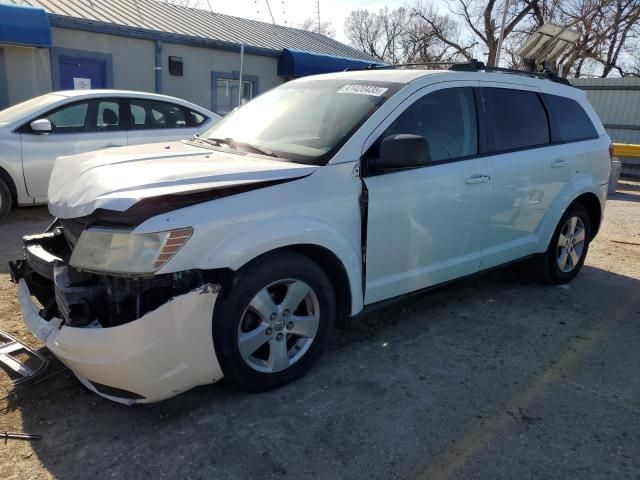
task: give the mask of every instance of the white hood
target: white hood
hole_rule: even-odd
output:
[[[61,218],[74,218],[88,215],[98,208],[120,211],[124,211],[142,199],[177,193],[194,192],[244,184],[301,177],[309,174],[319,167],[286,162],[251,154],[236,154],[205,149],[179,142],[142,145],[91,152],[79,155],[57,158],[49,184],[49,209],[52,215]]]

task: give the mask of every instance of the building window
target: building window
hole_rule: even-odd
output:
[[[216,101],[217,113],[221,115],[227,114],[239,105],[239,80],[220,78],[216,79]],[[241,104],[243,104],[250,100],[253,96],[253,82],[242,80],[243,87]]]

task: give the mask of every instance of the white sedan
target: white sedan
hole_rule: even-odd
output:
[[[0,221],[8,214],[12,206],[46,203],[49,178],[56,158],[100,149],[188,138],[207,129],[220,119],[218,115],[199,106],[177,98],[149,93],[117,90],[72,90],[48,93],[0,111]]]

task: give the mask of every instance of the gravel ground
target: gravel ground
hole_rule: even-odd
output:
[[[331,348],[305,378],[281,389],[261,395],[248,395],[223,382],[195,389],[174,399],[148,406],[126,407],[109,402],[87,391],[55,360],[46,379],[0,400],[0,429],[41,434],[39,442],[10,441],[0,447],[0,477],[9,479],[162,478],[200,479],[293,478],[416,478],[432,479],[561,478],[640,478],[640,183],[623,182],[619,192],[609,198],[603,230],[592,244],[583,272],[566,288],[544,286],[531,281],[516,267],[497,271],[445,287],[359,319],[347,330],[337,331]],[[0,228],[0,328],[41,349],[22,325],[13,285],[9,284],[5,260],[18,257],[20,235],[40,230],[48,221],[45,208],[16,210]],[[0,396],[12,393],[7,374],[0,372]]]

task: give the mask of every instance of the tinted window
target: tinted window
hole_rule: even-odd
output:
[[[45,116],[51,123],[53,128],[52,133],[72,133],[83,132],[87,130],[88,120],[89,102],[79,102],[61,108]]]
[[[419,99],[399,116],[387,129],[380,138],[380,141],[389,135],[400,134],[413,134],[425,137],[428,143],[432,162],[443,161],[477,154],[477,123],[474,98],[472,88],[452,88],[431,93]]]
[[[186,113],[182,107],[173,104],[151,100],[145,100],[133,99],[129,101],[131,114],[130,123],[130,129],[153,129],[176,128],[183,128],[188,125]]]
[[[559,138],[553,138],[554,141],[563,141],[567,142],[593,138],[598,136],[593,124],[584,110],[577,102],[571,99],[559,96],[545,94],[545,101],[549,109],[552,118],[558,130]]]
[[[495,88],[482,88],[486,112],[487,128],[489,136],[489,150],[496,152],[529,147],[550,143],[549,128],[546,112],[536,92]]]

